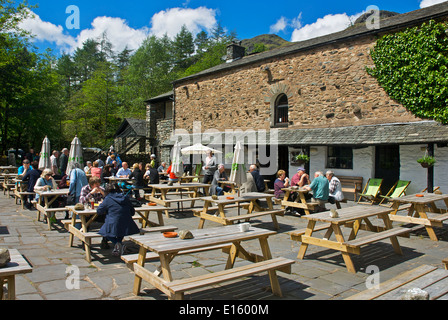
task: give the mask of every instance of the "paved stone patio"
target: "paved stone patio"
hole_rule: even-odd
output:
[[[267,274],[261,274],[208,288],[202,289],[186,294],[185,298],[195,300],[340,300],[364,290],[371,274],[366,274],[366,267],[373,265],[379,267],[381,283],[401,273],[427,263],[442,268],[442,259],[448,257],[448,227],[437,229],[440,241],[432,242],[423,228],[412,233],[410,238],[398,238],[404,255],[396,255],[387,240],[375,243],[362,248],[360,256],[352,256],[358,271],[355,275],[347,272],[341,254],[331,250],[310,246],[304,260],[296,259],[300,244],[291,240],[287,232],[307,226],[306,220],[290,215],[278,217],[280,229],[276,235],[269,238],[269,244],[274,257],[280,256],[296,260],[292,268],[292,274],[278,273],[284,298],[273,296],[269,290],[269,280]],[[74,247],[68,247],[69,234],[60,223],[53,230],[49,231],[46,223],[36,220],[37,211],[23,210],[20,205],[16,205],[14,199],[0,194],[0,247],[19,249],[33,267],[33,273],[16,276],[16,292],[18,300],[154,300],[167,300],[166,296],[143,281],[141,295],[136,296],[132,293],[134,274],[121,259],[111,256],[111,249],[105,250],[100,249],[100,238],[93,240],[92,263],[87,263],[81,242],[75,238]],[[194,276],[225,269],[226,256],[220,251],[212,251],[175,257],[171,265],[174,277]],[[181,229],[196,229],[200,220],[189,211],[181,213],[173,213],[169,219],[165,217],[165,225],[174,225]],[[264,217],[251,222],[255,226],[272,229],[271,217]],[[79,288],[70,289],[73,270],[79,270]],[[249,249],[259,253],[258,240],[244,245]],[[128,253],[135,253],[139,250],[132,242],[126,241]],[[205,228],[219,226],[212,222],[206,221]],[[241,260],[237,260],[236,267],[248,262]],[[57,213],[57,218],[64,218],[64,214]],[[146,263],[149,268],[157,263]]]

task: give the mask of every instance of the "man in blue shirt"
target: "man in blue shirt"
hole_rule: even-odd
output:
[[[313,192],[313,196],[312,201],[318,204],[315,211],[317,212],[326,211],[325,203],[328,201],[329,195],[329,182],[328,180],[321,171],[316,171],[314,176],[315,178],[309,186],[305,186],[306,189]]]
[[[123,177],[128,178],[131,173],[131,171],[128,166],[128,164],[127,162],[123,162],[122,164],[122,168],[118,169],[117,173],[117,177]]]

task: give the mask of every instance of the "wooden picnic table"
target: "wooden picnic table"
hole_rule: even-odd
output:
[[[279,227],[276,217],[278,215],[284,215],[284,210],[274,210],[273,207],[272,198],[274,195],[265,193],[253,192],[241,194],[241,196],[220,196],[216,199],[210,196],[201,198],[205,202],[204,207],[200,210],[194,210],[194,214],[200,218],[198,229],[202,229],[206,220],[214,221],[223,225],[230,225],[237,221],[242,220],[248,221],[252,218],[267,215],[271,215],[275,228],[278,229]],[[237,207],[239,212],[240,206],[244,207],[248,210],[246,214],[236,216],[230,216],[226,215],[226,209]],[[268,207],[267,209],[260,206],[257,202],[257,200],[266,200]],[[217,207],[212,207],[213,204]]]
[[[6,170],[10,172],[11,173],[17,173],[18,171],[18,167],[14,166],[0,166],[0,173],[2,173]]]
[[[15,185],[14,192],[15,200],[17,205],[17,201],[20,200],[23,209],[25,207],[26,199],[26,197],[35,195],[35,193],[33,192],[27,192],[28,185],[28,181],[21,181],[23,180],[19,178],[15,178],[11,181],[13,181]]]
[[[94,209],[89,208],[81,210],[76,210],[74,206],[67,206],[66,209],[72,212],[72,216],[71,220],[63,221],[70,234],[69,237],[69,247],[73,246],[74,237],[78,238],[84,244],[86,255],[86,260],[91,263],[91,239],[102,237],[97,231],[89,232],[88,228],[95,220],[98,216],[97,211],[99,204],[95,204]],[[145,206],[135,208],[136,213],[142,218],[142,227],[141,232],[171,231],[178,228],[171,226],[164,226],[163,215],[160,213],[166,208],[158,206]],[[149,220],[149,213],[152,212],[156,213],[158,218],[158,223]],[[81,223],[81,228],[79,229],[75,227],[77,223]]]
[[[4,300],[5,296],[3,290],[3,285],[6,283],[8,287],[8,294],[7,296],[8,300],[15,300],[15,292],[16,294],[15,285],[15,275],[20,274],[31,273],[33,269],[19,251],[15,249],[8,249],[10,254],[11,261],[7,263],[6,267],[0,268],[0,300]]]
[[[341,251],[344,261],[349,272],[356,273],[355,267],[349,254],[355,254],[359,255],[361,246],[385,239],[389,238],[396,253],[402,255],[402,251],[398,241],[397,236],[405,233],[409,233],[409,229],[397,227],[393,228],[388,214],[394,210],[390,208],[376,206],[368,207],[358,205],[337,210],[339,218],[331,218],[330,212],[323,212],[301,217],[308,220],[307,228],[290,233],[291,239],[302,242],[298,255],[298,259],[303,259],[309,244],[315,245],[334,250]],[[384,226],[374,226],[369,218],[376,216],[383,221]],[[340,226],[349,226],[352,230],[346,241]],[[314,237],[312,233],[326,229],[326,233],[323,238]],[[365,236],[357,237],[360,229],[373,232]],[[330,239],[334,232],[336,241]],[[324,222],[323,225],[318,226],[316,222]]]
[[[210,184],[198,183],[176,183],[172,185],[164,184],[149,184],[148,186],[152,188],[151,194],[145,194],[145,199],[151,202],[153,202],[165,207],[166,208],[170,207],[171,203],[175,202],[180,203],[186,201],[191,201],[191,207],[193,207],[196,200],[202,200],[199,196],[199,189],[203,188],[206,195],[208,195]],[[181,197],[176,199],[171,198],[171,195],[176,195]],[[168,209],[165,209],[166,216],[170,216],[169,215]],[[188,198],[182,198],[183,194],[188,196]]]
[[[310,215],[310,211],[314,210],[315,208],[318,204],[316,203],[311,202],[307,202],[306,196],[309,192],[310,191],[302,187],[298,188],[293,187],[293,188],[289,187],[287,188],[282,188],[282,189],[285,193],[285,194],[281,203],[281,207],[284,209],[287,207],[292,207],[296,208],[303,209],[306,215]],[[290,201],[289,198],[292,193],[298,193],[297,197],[296,197],[295,201]]]
[[[200,175],[190,175],[186,176],[181,176],[177,178],[182,182],[180,183],[185,183],[200,182],[200,179],[204,176]]]
[[[4,194],[5,196],[7,191],[8,192],[8,196],[10,196],[10,191],[13,187],[14,189],[15,184],[13,181],[13,179],[17,178],[18,174],[16,173],[2,173],[0,176],[3,177],[2,186]]]
[[[290,272],[290,267],[295,261],[283,258],[273,259],[270,250],[267,239],[277,232],[250,226],[249,230],[245,232],[240,231],[238,226],[227,226],[200,230],[192,230],[193,239],[183,240],[178,237],[174,238],[166,238],[161,234],[154,234],[130,237],[130,239],[140,246],[137,262],[133,264],[135,274],[134,289],[134,294],[139,295],[142,279],[148,282],[156,288],[167,294],[169,299],[183,299],[184,292],[206,286],[212,285],[220,282],[233,280],[242,277],[261,272],[268,271],[272,290],[275,295],[281,296],[281,291],[275,270]],[[176,256],[181,254],[220,249],[229,254],[226,265],[225,270],[211,273],[206,275],[183,279],[173,279],[170,264]],[[160,266],[154,273],[144,267],[148,251],[157,255],[160,261]],[[240,242],[259,239],[262,255],[251,253],[243,248]],[[237,256],[255,263],[237,268],[233,268]]]
[[[436,206],[436,201],[443,201],[448,208],[448,194],[420,193],[418,194],[408,195],[397,198],[392,198],[393,204],[393,211],[390,218],[392,221],[396,221],[404,223],[408,223],[417,224],[425,226],[427,233],[432,241],[438,241],[438,239],[433,228],[436,227],[443,227],[443,221],[448,219],[448,214],[446,209],[441,209]],[[403,212],[403,205],[405,205],[407,209],[407,216],[397,214]]]
[[[236,194],[238,190],[238,187],[236,183],[231,181],[218,181],[218,185],[219,184],[222,186],[226,186],[230,187],[230,192],[227,193]]]
[[[380,284],[378,288],[372,288],[349,297],[345,300],[401,300],[408,290],[418,288],[427,292],[430,300],[448,300],[448,271],[443,269],[428,265],[422,265],[418,267],[400,274],[393,278]]]
[[[66,207],[52,208],[50,207],[58,197],[63,196],[67,196],[69,192],[68,188],[63,189],[57,189],[48,191],[38,190],[33,191],[40,196],[36,204],[37,214],[37,220],[40,221],[40,214],[47,218],[48,229],[51,230],[51,223],[50,218],[57,212],[67,211]]]

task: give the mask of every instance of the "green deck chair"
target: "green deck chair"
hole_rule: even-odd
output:
[[[392,206],[392,203],[388,203],[391,198],[396,198],[401,197],[404,195],[406,190],[411,182],[411,181],[398,180],[385,196],[381,195],[380,196],[382,199],[379,205],[390,207]]]
[[[384,179],[376,179],[370,178],[372,179],[369,179],[362,193],[360,194],[359,195],[358,204],[368,204],[373,205],[374,203],[378,198],[378,196],[380,192],[380,188],[382,184],[383,180]]]

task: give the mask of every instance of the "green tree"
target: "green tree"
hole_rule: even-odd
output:
[[[175,60],[176,67],[180,68],[184,68],[188,67],[188,61],[195,51],[193,37],[192,33],[187,29],[185,25],[183,25],[179,33],[175,37],[173,43],[173,53]]]
[[[375,65],[375,68],[367,68],[367,72],[376,78],[380,84],[391,98],[397,101],[418,117],[433,119],[444,124],[448,123],[448,45],[447,24],[431,21],[419,27],[409,28],[401,32],[387,35],[378,40],[374,48],[370,53]]]

